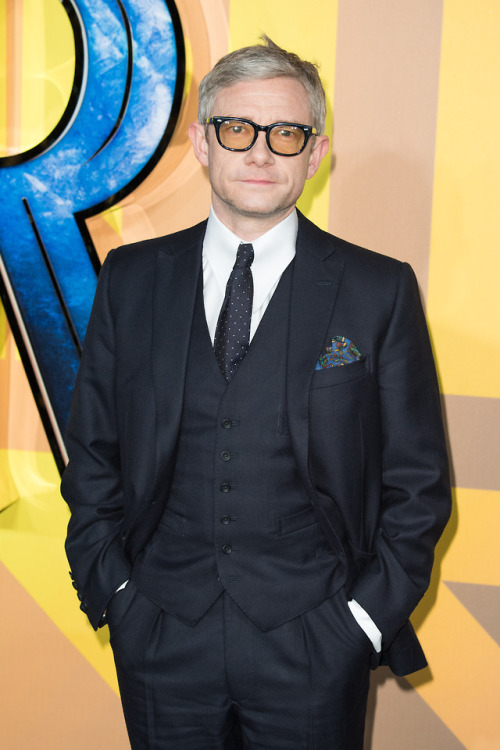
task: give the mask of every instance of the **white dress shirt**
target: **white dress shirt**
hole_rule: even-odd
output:
[[[254,250],[254,259],[251,267],[254,290],[250,335],[251,341],[283,273],[294,257],[298,225],[297,215],[295,211],[259,238],[251,242]],[[209,216],[203,247],[203,284],[205,313],[212,344],[214,340],[217,322],[225,295],[227,282],[234,265],[239,244],[249,241],[238,237],[219,220],[212,209]]]

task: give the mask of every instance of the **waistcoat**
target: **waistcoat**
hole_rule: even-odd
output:
[[[327,543],[297,472],[287,427],[285,394],[288,327],[293,262],[283,275],[251,343],[249,350],[233,379],[227,385],[216,361],[204,314],[202,283],[199,284],[191,333],[181,425],[178,440],[176,463],[166,509],[158,528],[134,568],[132,577],[140,589],[163,609],[188,624],[195,625],[224,589],[256,625],[265,632],[320,604],[344,583],[343,567]]]

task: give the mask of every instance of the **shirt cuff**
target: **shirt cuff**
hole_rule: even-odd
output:
[[[382,646],[382,633],[368,614],[355,600],[352,599],[347,602],[353,616],[358,624],[372,643],[374,648],[377,653],[380,653]]]

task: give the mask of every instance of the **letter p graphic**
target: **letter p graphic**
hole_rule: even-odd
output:
[[[59,0],[73,30],[76,63],[72,91],[66,110],[52,132],[40,143],[24,152],[0,157],[0,292],[60,470],[66,461],[63,440],[82,345],[95,291],[99,262],[83,219],[113,205],[139,184],[161,157],[173,131],[181,103],[184,80],[184,49],[180,23],[175,4],[169,0]]]

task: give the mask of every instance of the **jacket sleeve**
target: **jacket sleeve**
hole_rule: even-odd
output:
[[[382,446],[382,500],[373,556],[355,581],[349,593],[368,613],[382,632],[384,648],[390,645],[427,589],[433,564],[434,548],[449,518],[451,503],[448,462],[442,420],[439,390],[430,343],[416,279],[410,266],[402,263],[399,283],[387,327],[379,345],[377,373]]]
[[[66,437],[69,462],[62,479],[61,492],[71,511],[66,546],[74,586],[77,590],[82,609],[88,616],[93,628],[103,624],[103,613],[114,592],[130,576],[130,565],[123,553],[120,532],[123,516],[123,500],[115,393],[115,351],[114,324],[110,298],[113,252],[111,252],[102,267],[85,341],[80,368],[77,379]]]

